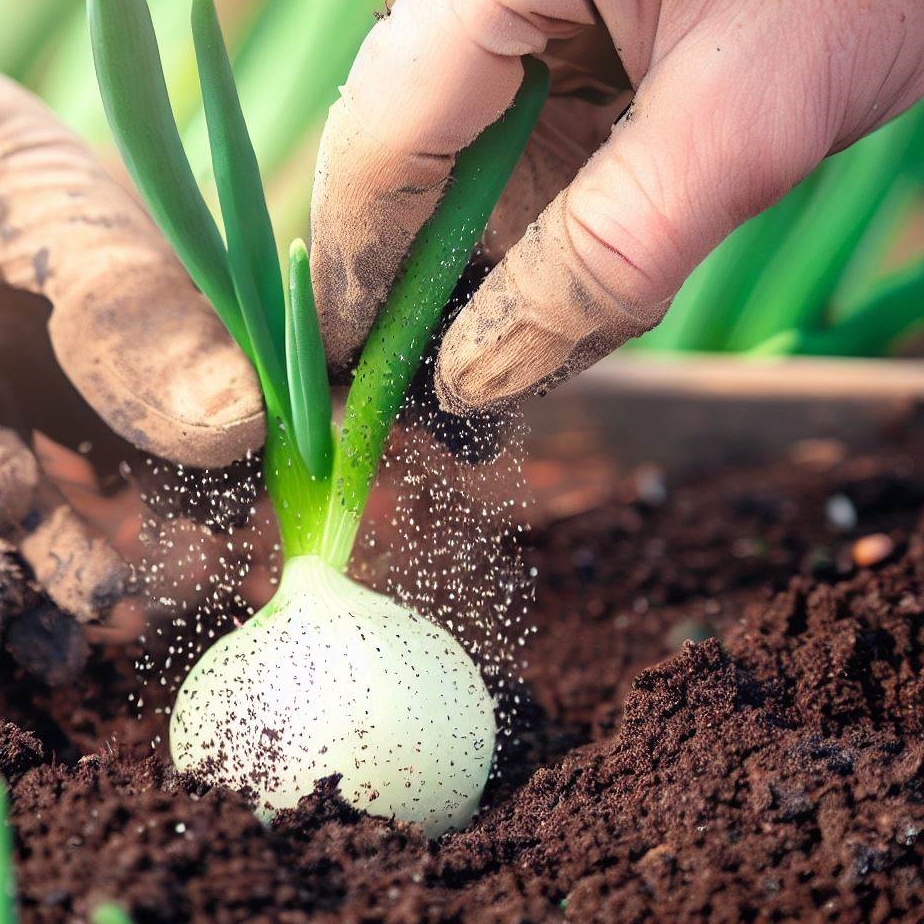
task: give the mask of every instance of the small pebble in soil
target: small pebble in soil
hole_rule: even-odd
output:
[[[658,507],[664,504],[668,498],[668,490],[664,472],[659,466],[651,465],[642,465],[637,468],[632,479],[638,500],[649,506]]]
[[[787,455],[793,463],[819,471],[827,471],[839,464],[847,457],[848,451],[847,447],[841,440],[821,438],[808,438],[797,442],[791,446]]]
[[[825,513],[828,523],[833,527],[842,531],[849,531],[855,528],[857,524],[857,511],[851,500],[845,494],[835,494],[828,498],[825,504]]]
[[[876,533],[858,539],[852,546],[852,554],[853,560],[857,567],[870,567],[880,563],[889,557],[894,550],[895,544],[889,535],[882,533]]]

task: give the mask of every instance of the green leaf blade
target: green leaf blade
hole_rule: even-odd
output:
[[[231,274],[253,349],[254,357],[270,410],[287,422],[290,418],[285,368],[285,303],[277,251],[258,166],[236,91],[232,70],[212,0],[192,0],[192,28],[215,175],[226,235]]]
[[[345,567],[387,437],[442,312],[535,125],[548,92],[548,69],[536,59],[524,58],[525,77],[511,108],[496,122],[488,126],[472,144],[458,154],[450,183],[435,213],[418,234],[406,260],[404,273],[396,282],[366,341],[346,403],[323,555],[333,567]]]
[[[296,240],[290,248],[289,297],[286,314],[286,346],[288,379],[296,444],[310,474],[320,480],[328,478],[331,472],[333,453],[331,426],[332,409],[324,348],[312,291],[307,248],[303,240]]]
[[[362,40],[376,21],[374,11],[382,7],[382,0],[262,0],[236,53],[232,55],[237,85],[253,142],[265,176],[274,174],[286,164],[304,141],[307,132],[319,132],[327,110],[337,97],[337,89],[345,80]],[[209,162],[203,114],[199,112],[183,134],[195,175],[202,178]],[[310,179],[300,171],[298,179],[300,192]]]
[[[907,266],[888,275],[877,284],[858,302],[849,316],[826,332],[826,351],[833,355],[876,356],[889,354],[895,346],[924,323],[924,258],[919,258]]]
[[[182,147],[169,100],[149,8],[144,0],[88,0],[88,17],[95,67],[106,114],[125,164],[158,226],[172,245],[194,282],[211,302],[233,337],[252,359],[251,344],[229,270],[227,256],[219,231],[199,191]]]

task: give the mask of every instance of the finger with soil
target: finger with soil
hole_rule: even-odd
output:
[[[42,473],[31,451],[12,431],[0,429],[0,535],[17,545],[23,561],[31,571],[35,581],[59,608],[83,623],[105,621],[111,608],[128,591],[130,574],[128,566],[104,538],[94,534],[68,505],[58,489]]]

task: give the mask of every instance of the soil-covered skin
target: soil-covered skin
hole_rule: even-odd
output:
[[[481,816],[468,830],[429,844],[410,826],[365,816],[340,803],[332,779],[265,830],[235,793],[206,789],[166,767],[147,744],[162,719],[151,712],[138,724],[128,701],[132,670],[97,651],[80,689],[41,691],[6,661],[1,669],[0,728],[0,770],[11,783],[20,897],[24,922],[81,922],[97,902],[116,898],[144,922],[546,922],[922,921],[924,917],[924,477],[904,455],[842,460],[823,451],[802,453],[770,468],[730,472],[678,486],[616,482],[611,503],[544,527],[534,539],[539,588],[525,679],[532,700]]]

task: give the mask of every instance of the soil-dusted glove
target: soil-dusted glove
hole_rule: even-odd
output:
[[[324,131],[312,209],[312,261],[325,341],[333,367],[347,367],[361,344],[416,232],[435,209],[457,152],[508,107],[522,76],[521,54],[546,58],[552,70],[552,94],[526,154],[488,227],[488,248],[506,255],[446,334],[438,360],[437,387],[443,406],[460,413],[501,404],[560,382],[659,322],[686,276],[735,226],[775,202],[827,155],[852,143],[909,106],[924,93],[924,5],[918,0],[780,0],[650,0],[400,0],[365,41]],[[632,103],[614,126],[611,120],[630,100],[619,86],[632,87]]]
[[[73,510],[47,477],[23,440],[53,417],[97,443],[106,426],[144,450],[193,466],[224,466],[262,443],[264,430],[261,396],[250,364],[234,344],[139,203],[104,171],[85,148],[41,103],[16,84],[0,76],[0,425],[0,440],[0,632],[9,651],[51,683],[78,670],[86,648],[78,625],[103,622],[129,586],[129,569],[118,553]],[[53,351],[32,342],[51,303],[48,330]],[[68,378],[105,423],[89,415],[67,383]],[[45,298],[21,297],[13,289],[23,290]],[[42,312],[42,319],[26,318],[24,312]]]
[[[108,175],[89,152],[39,101],[13,82],[0,76],[0,278],[5,284],[45,296],[54,307],[48,329],[57,360],[79,392],[117,433],[148,452],[197,467],[226,465],[262,444],[264,433],[262,401],[253,370],[204,298],[198,293],[155,225],[137,201]]]

